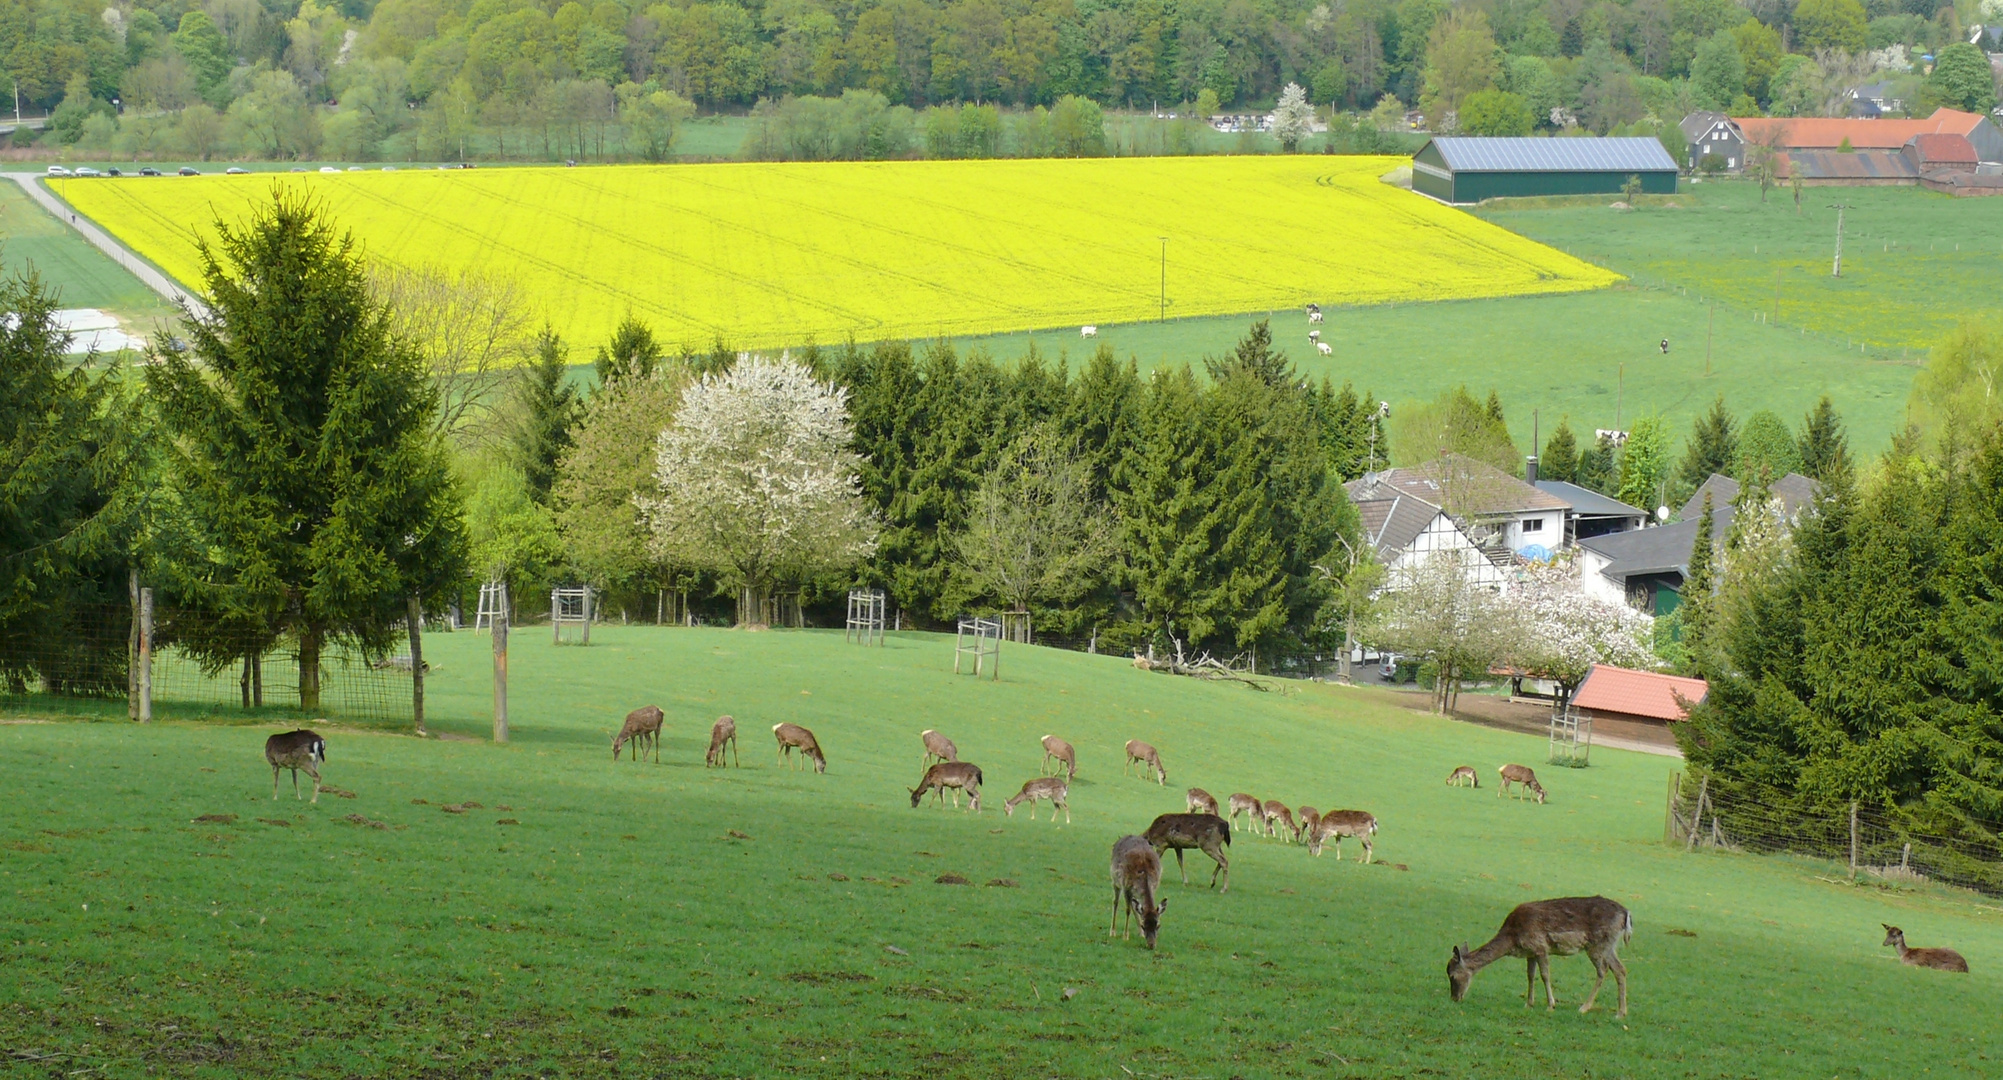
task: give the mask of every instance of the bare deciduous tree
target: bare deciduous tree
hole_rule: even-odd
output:
[[[987,475],[971,501],[966,526],[955,542],[963,564],[964,582],[976,595],[992,597],[1026,613],[1032,603],[1064,604],[1088,592],[1117,549],[1117,530],[1110,507],[1092,499],[1089,469],[1047,425],[1027,434]],[[1027,619],[1019,632],[1028,640]]]
[[[474,270],[400,266],[376,262],[370,268],[370,288],[376,299],[391,313],[391,331],[420,354],[439,393],[440,409],[434,424],[438,432],[463,444],[480,445],[497,434],[497,411],[504,399],[504,390],[534,346],[536,322],[525,294],[513,279],[486,276]]]

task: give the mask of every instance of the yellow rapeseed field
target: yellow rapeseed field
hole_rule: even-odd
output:
[[[470,266],[517,281],[571,342],[593,348],[630,312],[670,343],[706,347],[719,337],[737,347],[950,336],[1155,319],[1162,299],[1164,237],[1169,317],[1245,313],[1318,302],[1327,305],[1566,292],[1605,287],[1617,276],[1461,212],[1378,182],[1394,159],[1298,156],[1067,160],[522,168],[67,180],[50,183],[62,197],[186,285],[199,286],[195,242],[284,184],[305,189],[356,235],[369,257],[403,265]]]

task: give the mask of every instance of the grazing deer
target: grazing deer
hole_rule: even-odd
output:
[[[1210,884],[1216,888],[1220,873],[1224,879],[1220,894],[1228,891],[1229,863],[1223,849],[1231,845],[1231,830],[1229,822],[1213,814],[1185,813],[1159,815],[1143,835],[1158,853],[1167,850],[1175,850],[1183,885],[1188,883],[1183,861],[1183,850],[1198,849],[1211,857],[1216,864]]]
[[[1068,804],[1068,783],[1062,778],[1053,776],[1034,779],[1026,782],[1015,796],[1004,802],[1005,816],[1012,816],[1013,809],[1020,803],[1029,802],[1029,819],[1034,820],[1036,800],[1050,800],[1053,805],[1052,821],[1054,825],[1058,810],[1064,811],[1066,825],[1070,823]]]
[[[954,762],[958,760],[958,749],[951,740],[933,730],[927,729],[920,734],[926,752],[921,759],[921,767],[929,764],[936,760],[942,762]]]
[[[1047,735],[1040,739],[1045,752],[1040,767],[1040,772],[1053,758],[1060,768],[1067,771],[1067,780],[1076,780],[1076,768],[1075,751],[1072,745],[1066,741],[1053,735]]]
[[[1478,789],[1478,777],[1475,770],[1470,766],[1464,765],[1456,768],[1449,776],[1446,781],[1447,785],[1459,787],[1464,780],[1468,786]]]
[[[1509,795],[1512,783],[1523,786],[1518,790],[1518,799],[1523,797],[1522,788],[1526,788],[1535,794],[1536,802],[1540,805],[1544,804],[1546,796],[1545,790],[1537,780],[1533,771],[1528,767],[1516,764],[1507,764],[1500,767],[1501,787],[1499,797]]]
[[[1146,838],[1128,834],[1113,845],[1110,869],[1114,904],[1109,937],[1119,933],[1118,927],[1122,906],[1127,910],[1127,927],[1129,935],[1134,915],[1139,914],[1145,944],[1150,950],[1155,947],[1161,913],[1166,907],[1166,899],[1157,900],[1161,871],[1159,854]]]
[[[741,768],[741,760],[736,759],[737,739],[735,722],[732,716],[720,716],[713,726],[710,745],[706,755],[706,766],[722,767],[725,763],[722,756],[727,743],[733,758]]]
[[[655,760],[658,764],[658,741],[665,714],[659,707],[650,705],[634,710],[627,715],[620,731],[613,740],[614,761],[618,761],[621,748],[630,740],[634,751],[633,762],[641,761],[650,739],[653,745]]]
[[[952,789],[955,809],[959,809],[959,793],[964,790],[971,798],[971,809],[978,814],[980,810],[980,788],[984,778],[979,767],[970,763],[950,761],[935,764],[928,768],[917,788],[911,789],[911,807],[916,808],[927,791],[933,792],[943,806],[945,790]]]
[[[274,800],[278,798],[279,776],[281,770],[290,768],[295,787],[295,799],[300,798],[297,776],[302,767],[313,780],[314,792],[312,800],[315,804],[322,785],[318,766],[326,760],[326,747],[324,739],[317,733],[307,728],[271,735],[266,742],[265,755],[273,770]]]
[[[1241,812],[1247,815],[1247,827],[1255,833],[1262,831],[1264,819],[1263,804],[1254,797],[1244,793],[1232,793],[1227,800],[1229,812],[1227,821],[1235,825]]]
[[[1454,947],[1448,968],[1451,999],[1458,1003],[1465,998],[1474,973],[1504,956],[1527,959],[1526,1007],[1534,1005],[1534,991],[1541,972],[1549,1008],[1556,1007],[1549,976],[1549,955],[1567,956],[1583,951],[1591,958],[1597,974],[1592,991],[1579,1011],[1590,1011],[1607,972],[1611,969],[1618,983],[1619,1001],[1616,1019],[1627,1013],[1626,970],[1616,954],[1619,947],[1633,936],[1633,917],[1621,904],[1600,896],[1543,900],[1521,904],[1508,915],[1495,937],[1479,949],[1469,951],[1465,945]]]
[[[1268,827],[1268,836],[1277,835],[1276,830],[1283,826],[1286,834],[1280,838],[1285,842],[1292,842],[1298,838],[1298,831],[1292,811],[1283,803],[1277,800],[1268,800],[1264,805],[1264,812]]]
[[[816,772],[825,773],[826,765],[824,755],[813,733],[803,727],[787,722],[775,724],[772,730],[777,741],[779,756],[782,763],[792,762],[791,751],[798,748],[802,758],[812,760]]]
[[[1158,750],[1149,744],[1136,740],[1130,740],[1125,744],[1126,765],[1130,766],[1135,763],[1141,764],[1143,778],[1151,771],[1156,775],[1158,784],[1165,785],[1165,770],[1162,765]]]
[[[1909,948],[1906,944],[1902,930],[1888,924],[1880,924],[1887,931],[1883,945],[1895,947],[1902,963],[1906,965],[1953,972],[1968,973],[1969,967],[1964,957],[1954,950],[1946,948]]]
[[[1336,857],[1340,862],[1340,842],[1344,836],[1356,836],[1364,845],[1366,865],[1374,859],[1373,838],[1377,828],[1377,822],[1373,815],[1363,811],[1333,810],[1319,817],[1314,830],[1309,835],[1308,844],[1310,853],[1318,857],[1325,841],[1333,839]]]
[[[1186,795],[1188,811],[1192,813],[1205,813],[1213,815],[1218,814],[1218,805],[1214,797],[1202,788],[1189,788]]]
[[[1318,822],[1321,815],[1313,806],[1303,805],[1297,810],[1299,834],[1303,841],[1310,834],[1314,826]]]

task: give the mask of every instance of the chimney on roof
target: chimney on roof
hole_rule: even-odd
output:
[[[1538,456],[1533,454],[1526,457],[1525,476],[1526,482],[1535,485],[1538,480]]]

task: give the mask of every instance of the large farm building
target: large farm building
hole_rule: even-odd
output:
[[[1574,138],[1434,137],[1414,156],[1412,189],[1449,203],[1477,203],[1488,198],[1559,195],[1620,193],[1630,177],[1639,177],[1644,194],[1675,194],[1678,166],[1658,140],[1648,137]]]

